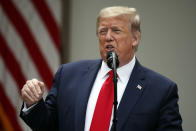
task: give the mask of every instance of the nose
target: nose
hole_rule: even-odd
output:
[[[106,38],[107,43],[108,42],[113,41],[112,32],[110,29],[107,31]]]

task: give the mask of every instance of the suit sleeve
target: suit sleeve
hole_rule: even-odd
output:
[[[57,112],[56,101],[60,76],[61,74],[62,67],[61,66],[55,75],[53,82],[53,85],[50,91],[47,96],[45,102],[42,98],[31,110],[31,111],[26,114],[23,112],[22,111],[24,104],[23,105],[21,109],[20,116],[25,122],[32,130],[41,131],[45,130],[50,131],[58,130],[58,123]]]
[[[179,112],[178,100],[177,85],[173,83],[172,83],[168,90],[166,97],[161,107],[159,120],[158,127],[156,131],[182,131],[182,119]]]

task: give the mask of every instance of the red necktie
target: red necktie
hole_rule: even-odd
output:
[[[95,108],[94,113],[91,124],[90,131],[108,131],[109,129],[110,122],[113,105],[114,93],[113,75],[113,73],[112,69],[109,73],[109,76],[103,84],[103,85],[99,94]]]

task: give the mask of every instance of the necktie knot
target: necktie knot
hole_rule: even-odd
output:
[[[111,70],[108,72],[109,76],[109,77],[113,77],[113,70]]]

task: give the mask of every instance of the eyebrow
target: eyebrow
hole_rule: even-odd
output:
[[[109,27],[104,26],[101,26],[97,29],[107,29]],[[111,28],[114,29],[112,28],[117,28],[122,29],[122,27],[117,26],[113,26],[109,28]]]

